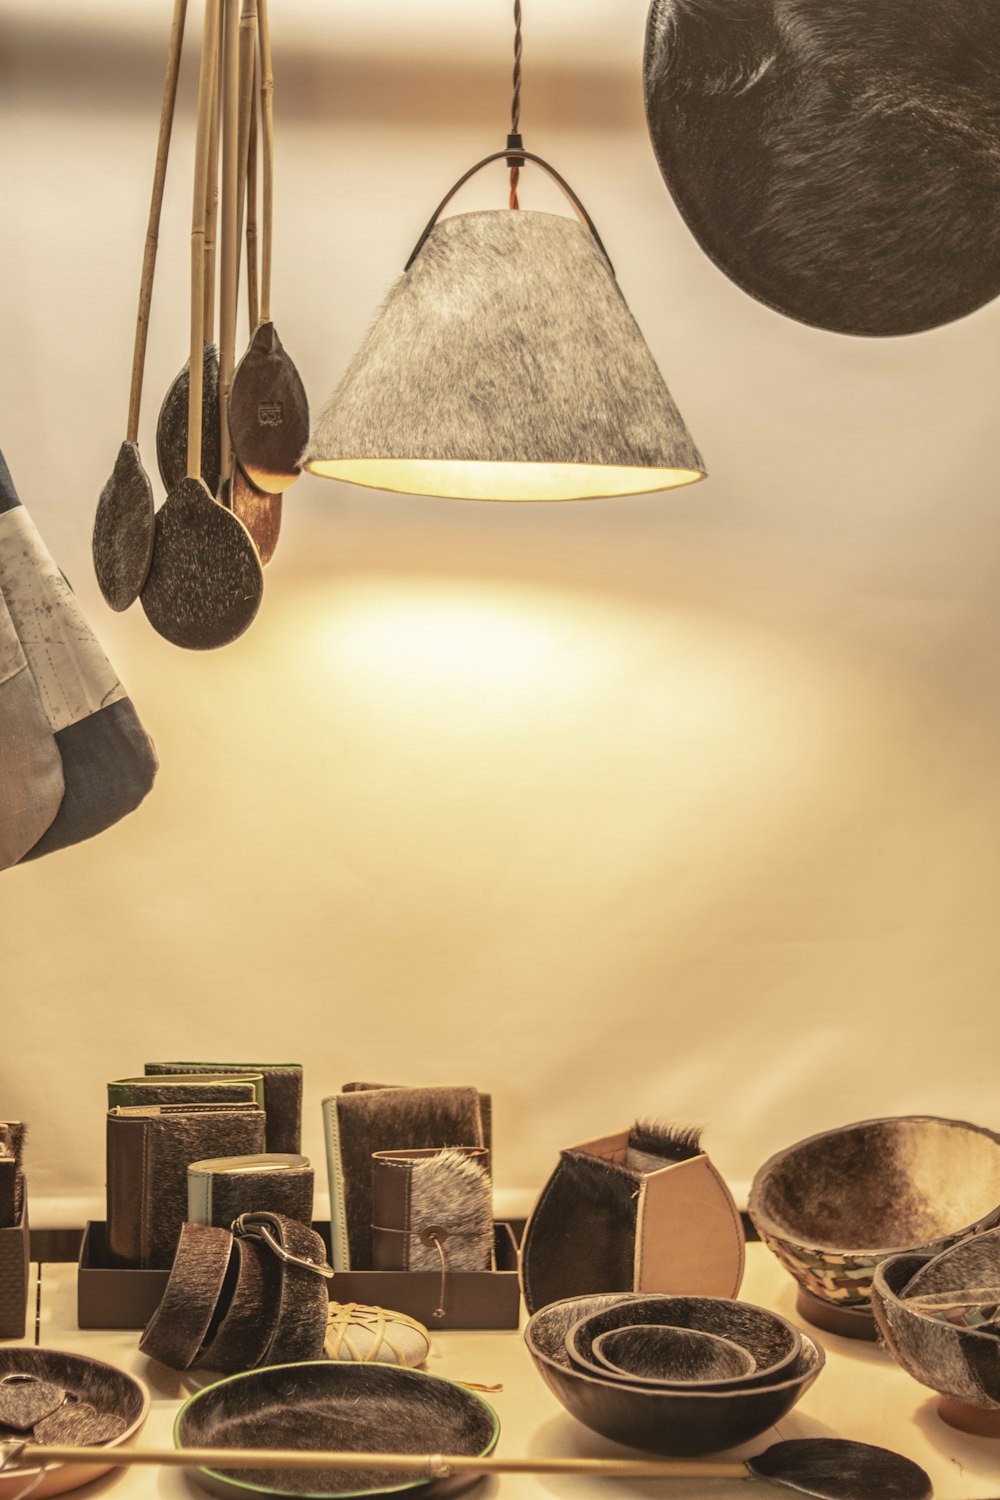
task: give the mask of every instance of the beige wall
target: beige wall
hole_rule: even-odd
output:
[[[996,449],[1000,308],[919,337],[868,343],[797,326],[748,299],[709,264],[676,217],[648,147],[640,96],[643,1],[580,8],[539,0],[528,20],[523,121],[527,141],[568,175],[597,221],[627,296],[709,465],[709,482],[670,496],[512,509],[372,494],[306,477],[287,496],[285,528],[257,622],[236,645],[209,655],[178,652],[154,635],[137,607],[117,617],[100,600],[88,555],[94,507],[124,432],[131,338],[169,7],[16,0],[0,19],[0,179],[4,191],[0,438],[23,499],[82,601],[156,741],[163,767],[147,805],[99,839],[2,876],[0,1111],[30,1121],[33,1195],[99,1201],[103,1176],[103,1083],[157,1056],[299,1058],[307,1065],[306,1144],[322,1164],[319,1100],[351,1077],[476,1083],[495,1095],[498,1184],[533,1195],[560,1146],[647,1114],[705,1125],[707,1146],[737,1191],[771,1150],[820,1128],[881,1113],[925,1110],[1000,1125],[994,1101],[1000,864],[1000,525]],[[424,33],[403,26],[412,7],[273,0],[279,146],[274,318],[319,407],[437,200],[465,166],[502,143],[508,110],[508,7],[432,5]],[[152,470],[154,413],[185,352],[191,84],[189,55],[164,222],[141,445]],[[480,181],[459,206],[502,206],[501,176]],[[559,210],[555,198],[528,180],[525,204]]]

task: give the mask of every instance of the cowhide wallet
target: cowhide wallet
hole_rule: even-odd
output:
[[[372,1269],[372,1216],[371,1199],[372,1157],[375,1152],[419,1148],[439,1148],[461,1145],[485,1146],[479,1093],[474,1087],[438,1087],[414,1088],[387,1087],[343,1092],[322,1101],[330,1187],[333,1263],[335,1270]]]
[[[263,1076],[263,1106],[267,1114],[267,1151],[297,1154],[301,1149],[301,1123],[303,1072],[301,1064],[194,1062],[147,1062],[144,1066],[145,1075],[193,1074],[197,1073],[210,1075],[259,1074]]]
[[[521,1286],[529,1312],[563,1298],[602,1292],[636,1292],[735,1297],[741,1284],[744,1260],[744,1236],[740,1216],[729,1190],[700,1145],[698,1132],[672,1129],[640,1122],[628,1129],[565,1149],[536,1202],[525,1228],[520,1257]]]
[[[113,1265],[146,1268],[170,1267],[182,1224],[187,1218],[187,1168],[190,1162],[210,1156],[254,1154],[263,1149],[265,1114],[255,1103],[226,1104],[170,1104],[114,1108],[107,1114],[107,1231],[109,1255]]]
[[[264,1108],[263,1078],[261,1074],[223,1075],[191,1074],[149,1075],[108,1081],[108,1108],[167,1103],[255,1103]]]
[[[308,1158],[301,1155],[278,1153],[212,1158],[191,1163],[187,1168],[189,1222],[228,1228],[240,1214],[264,1211],[279,1214],[308,1225],[312,1223],[314,1174]]]

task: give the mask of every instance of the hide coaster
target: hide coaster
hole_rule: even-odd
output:
[[[198,1446],[321,1449],[422,1454],[430,1452],[481,1457],[493,1450],[500,1430],[496,1413],[479,1396],[441,1377],[384,1364],[358,1364],[321,1361],[274,1366],[234,1376],[197,1393],[180,1409],[173,1432],[177,1448]],[[352,1471],[300,1471],[270,1469],[196,1470],[193,1475],[203,1487],[230,1500],[251,1490],[264,1495],[331,1497],[362,1493],[439,1492],[439,1483],[452,1490],[453,1481],[426,1481],[375,1469]]]
[[[35,1424],[33,1437],[35,1442],[43,1444],[84,1446],[97,1445],[112,1441],[123,1434],[127,1426],[126,1421],[115,1413],[97,1411],[89,1402],[73,1400],[67,1401],[51,1414]]]
[[[66,1393],[61,1387],[29,1374],[11,1373],[0,1379],[0,1423],[19,1432],[29,1432],[36,1423],[49,1416],[63,1405]]]
[[[733,6],[724,0],[653,0],[647,23],[644,62],[645,111],[656,158],[671,195],[701,248],[729,278],[750,295],[787,316],[835,332],[871,336],[912,334],[966,316],[1000,292],[1000,33],[994,0],[758,0]]]

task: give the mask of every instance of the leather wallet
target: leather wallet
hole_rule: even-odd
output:
[[[698,1133],[639,1123],[630,1128],[564,1149],[526,1224],[520,1256],[521,1286],[529,1312],[557,1300],[586,1294],[629,1291],[732,1298],[737,1295],[743,1274],[744,1238],[741,1219],[728,1188],[700,1146]]]
[[[263,1154],[204,1159],[189,1164],[187,1171],[188,1195],[188,1220],[200,1224],[227,1227],[241,1214],[259,1211],[278,1213],[307,1225],[312,1222],[314,1173],[307,1157],[293,1154],[261,1153]]]
[[[432,1149],[377,1152],[372,1157],[372,1244],[375,1271],[446,1270],[482,1271],[491,1269],[493,1242],[491,1183],[487,1169],[487,1151],[481,1147],[454,1147],[441,1150]]]
[[[210,1156],[249,1154],[263,1150],[265,1114],[255,1103],[229,1104],[172,1104],[120,1107],[110,1110],[107,1116],[107,1229],[109,1257],[113,1265],[147,1268],[169,1268],[187,1209],[187,1169],[189,1162]]]
[[[352,1089],[325,1099],[322,1105],[330,1188],[333,1263],[335,1270],[372,1269],[372,1212],[371,1208],[372,1156],[377,1151],[474,1145],[485,1146],[480,1097],[476,1088],[445,1087]]]
[[[231,1103],[249,1102],[264,1107],[263,1078],[261,1074],[229,1075],[209,1075],[193,1073],[172,1075],[147,1075],[110,1081],[107,1085],[109,1108],[166,1103]]]
[[[267,1129],[266,1142],[268,1151],[296,1154],[301,1151],[302,1066],[297,1064],[195,1062],[147,1062],[144,1066],[145,1075],[193,1074],[230,1075],[247,1073],[263,1075],[263,1105],[267,1115]]]

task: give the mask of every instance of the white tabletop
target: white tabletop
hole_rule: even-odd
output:
[[[779,1425],[731,1455],[740,1456],[759,1451],[780,1438],[828,1435],[875,1443],[907,1455],[928,1470],[938,1500],[972,1500],[1000,1493],[1000,1440],[962,1435],[937,1416],[937,1395],[915,1382],[876,1346],[810,1330],[827,1348],[826,1368],[798,1406]],[[518,1331],[505,1332],[445,1332],[436,1334],[427,1369],[450,1378],[503,1388],[484,1395],[498,1413],[501,1426],[499,1456],[620,1456],[632,1453],[581,1426],[563,1410],[536,1372]],[[138,1446],[172,1446],[172,1421],[182,1399],[205,1381],[173,1373],[138,1353],[138,1333],[115,1331],[81,1331],[76,1324],[75,1266],[49,1263],[42,1270],[40,1344],[95,1356],[138,1375],[151,1388],[152,1409]],[[474,1492],[477,1500],[490,1500],[502,1489],[502,1500],[537,1500],[544,1495],[596,1500],[608,1497],[677,1495],[700,1500],[737,1500],[740,1480],[621,1480],[550,1476],[506,1476],[485,1480]],[[182,1470],[123,1468],[74,1492],[82,1500],[117,1491],[128,1500],[203,1500],[204,1493]],[[742,1298],[771,1308],[796,1322],[794,1284],[762,1244],[749,1245]]]

